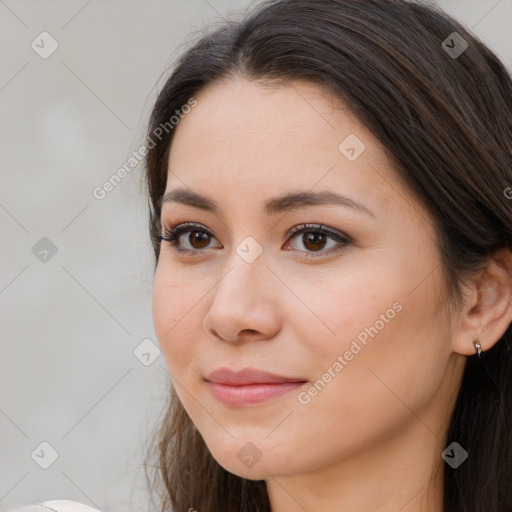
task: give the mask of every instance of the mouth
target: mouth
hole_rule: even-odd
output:
[[[205,379],[213,396],[224,405],[236,407],[255,405],[273,399],[280,397],[304,385],[307,381],[301,378],[287,377],[251,368],[247,368],[241,371],[234,371],[226,367],[215,370]]]

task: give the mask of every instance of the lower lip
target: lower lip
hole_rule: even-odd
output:
[[[264,402],[281,396],[304,385],[306,382],[292,382],[265,384],[231,385],[220,384],[207,381],[210,389],[215,398],[225,405],[232,406],[247,406]]]

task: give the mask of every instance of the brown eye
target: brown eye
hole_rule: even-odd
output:
[[[352,243],[352,239],[340,232],[334,231],[327,229],[321,225],[309,224],[303,224],[292,229],[289,234],[292,240],[290,244],[295,249],[302,253],[302,257],[313,257],[332,254],[341,250]],[[297,246],[296,241],[300,242],[303,248]]]
[[[201,252],[210,245],[211,241],[215,238],[208,230],[200,225],[189,223],[184,223],[173,228],[164,230],[164,235],[159,237],[161,240],[166,242],[173,246],[179,252]],[[217,247],[221,247],[219,244]]]
[[[327,242],[325,234],[321,233],[317,233],[311,232],[313,233],[305,233],[303,236],[303,243],[305,247],[309,250],[313,251],[317,251],[323,249]]]
[[[202,249],[208,246],[210,242],[211,236],[210,234],[205,232],[199,231],[191,231],[189,235],[189,242],[193,248],[198,249]]]

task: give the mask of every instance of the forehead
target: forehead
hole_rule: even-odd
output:
[[[311,82],[294,82],[287,85],[269,85],[243,79],[222,81],[207,87],[196,95],[197,105],[180,120],[175,132],[169,158],[169,170],[167,190],[184,185],[206,195],[222,195],[228,189],[238,192],[233,200],[242,201],[248,197],[257,197],[260,204],[269,197],[292,191],[305,190],[330,190],[352,196],[365,197],[368,202],[383,208],[396,201],[396,191],[404,192],[381,144],[345,105],[325,88]]]
[[[223,80],[207,87],[196,94],[197,106],[181,120],[176,130],[174,144],[185,138],[199,147],[212,146],[220,142],[245,142],[246,153],[263,142],[273,147],[291,147],[300,148],[299,141],[307,140],[318,143],[325,139],[326,130],[333,136],[340,129],[341,117],[334,114],[344,112],[343,128],[347,128],[347,122],[351,116],[353,120],[353,128],[361,132],[366,130],[339,100],[315,83],[304,81],[294,82],[288,85],[275,85],[238,78],[233,80]],[[331,147],[339,134],[334,139],[326,141],[325,148]]]

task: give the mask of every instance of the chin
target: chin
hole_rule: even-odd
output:
[[[264,480],[268,478],[269,474],[273,475],[277,472],[273,470],[274,463],[269,468],[269,461],[264,462],[263,459],[254,464],[254,466],[250,467],[239,460],[236,453],[233,454],[224,452],[219,458],[212,454],[217,462],[227,471],[242,478],[250,480]],[[281,468],[276,468],[279,474]]]
[[[269,475],[279,475],[288,474],[296,468],[292,468],[294,456],[291,454],[282,453],[284,445],[277,446],[264,439],[251,441],[246,438],[241,436],[233,438],[227,435],[211,443],[207,443],[208,448],[213,457],[217,462],[221,466],[227,471],[245,479],[254,480],[262,480],[267,479]]]

